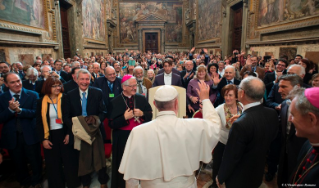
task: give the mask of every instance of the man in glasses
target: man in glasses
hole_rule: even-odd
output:
[[[125,187],[125,182],[122,175],[118,171],[127,140],[130,133],[133,128],[152,119],[152,109],[150,105],[144,96],[136,92],[138,87],[136,78],[131,75],[126,75],[121,79],[121,84],[123,91],[120,95],[116,96],[111,102],[108,107],[108,112],[109,126],[113,129],[112,136],[113,140],[112,153],[112,177],[111,186],[112,188]]]

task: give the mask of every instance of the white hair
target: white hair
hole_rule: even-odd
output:
[[[231,65],[227,65],[225,68],[225,70],[228,68],[232,68],[235,73],[235,67]]]
[[[303,66],[296,64],[294,64],[290,66],[289,65],[288,72],[290,68],[294,67],[298,67],[299,69],[299,74],[298,75],[300,76],[305,75],[305,68]]]
[[[78,80],[80,73],[85,74],[86,74],[90,75],[89,77],[91,81],[91,74],[87,69],[81,69],[76,73],[76,77]]]
[[[140,69],[140,71],[141,69],[144,75],[144,69],[140,66],[136,66],[133,70],[133,74],[137,73],[136,72],[136,70]]]
[[[41,66],[41,69],[40,69],[42,73],[43,68],[45,68],[46,67],[50,69],[51,72],[52,70],[51,66],[47,65],[45,65]]]
[[[77,61],[73,61],[71,65],[72,68],[75,67],[75,64],[79,64],[81,63]]]
[[[155,73],[153,69],[150,69],[146,72],[152,72],[154,74]]]
[[[95,62],[91,65],[95,66],[93,65],[98,65],[100,68],[100,64],[96,62]]]
[[[38,77],[38,72],[35,68],[31,67],[29,68],[28,68],[26,73],[26,77],[30,77],[28,76],[33,75],[37,77]]]

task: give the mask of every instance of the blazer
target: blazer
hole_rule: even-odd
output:
[[[95,87],[101,89],[103,94],[103,100],[106,107],[106,109],[108,105],[112,99],[120,94],[121,94],[122,90],[121,83],[121,78],[116,77],[116,78],[113,84],[113,89],[114,97],[110,97],[109,95],[111,92],[110,87],[109,89],[108,83],[106,77],[103,76],[96,79],[93,85],[93,87]]]
[[[82,114],[82,108],[81,101],[80,92],[78,88],[72,90],[67,93],[66,99],[63,105],[64,110],[63,119],[64,124],[68,127],[69,130],[72,130],[72,117],[79,116],[83,115]],[[102,124],[106,116],[106,108],[104,103],[103,98],[102,90],[94,87],[89,86],[88,90],[87,103],[87,114],[88,116],[93,115],[97,115],[100,119]],[[105,135],[104,126],[100,126],[100,129],[102,134],[103,140],[106,136]],[[72,139],[72,141],[70,136],[70,142],[73,142],[73,136]]]
[[[36,118],[37,131],[38,131],[39,138],[42,142],[44,139],[44,131],[42,117],[42,106],[43,98],[42,98],[37,101]],[[69,134],[69,137],[73,137],[72,132],[72,130],[69,130],[67,126],[64,124],[63,123],[63,128],[65,135]],[[49,115],[50,113],[49,102],[48,105],[48,109],[46,114],[47,120],[47,122],[50,130],[50,119]],[[63,105],[65,101],[65,94],[63,94],[63,96],[61,100],[62,104],[61,105],[62,117],[64,114],[64,110]],[[73,144],[73,142],[68,142],[71,144]],[[49,139],[50,141],[50,137],[49,135]]]
[[[182,73],[175,68],[172,68],[172,73],[176,73],[175,74],[179,75]],[[157,72],[157,75],[160,74],[164,73],[164,69],[163,68],[161,69]]]
[[[217,90],[219,94],[219,96],[216,101],[214,105],[215,106],[217,106],[224,103],[224,99],[221,95],[221,91],[223,87],[227,85],[227,81],[225,77],[224,76],[218,85],[217,88],[214,88],[214,85],[211,86],[211,89],[214,90],[212,91]],[[232,84],[237,85],[239,85],[241,81],[236,79],[235,77],[234,79],[234,83]]]
[[[65,94],[74,89],[78,88],[78,84],[72,79],[67,82],[63,84],[64,90],[64,92]]]
[[[254,188],[259,187],[262,182],[267,154],[270,144],[277,134],[278,128],[278,117],[275,110],[265,107],[262,105],[257,105],[245,110],[241,116],[234,122],[230,132],[227,144],[225,148],[221,165],[218,174],[218,179],[221,184],[225,182],[227,188]]]
[[[296,131],[294,124],[291,123],[289,134],[287,134],[287,130],[288,114],[289,105],[284,100],[281,104],[280,120],[281,138],[282,138],[281,142],[282,144],[278,171],[277,182],[280,184],[289,182],[289,179],[283,179],[283,177],[290,177],[297,163],[299,153],[303,145],[306,141],[308,139],[304,138],[298,137],[295,135]],[[282,165],[286,163],[287,165],[285,168],[284,165]],[[285,176],[284,173],[288,173]]]
[[[258,73],[258,79],[259,77],[262,81],[264,79],[265,73],[264,69],[258,66],[256,67],[256,71],[254,71]],[[240,72],[241,77],[243,77],[244,72],[248,71],[252,71],[252,67],[250,66],[244,66]]]
[[[23,88],[30,90],[35,91],[36,85],[37,82],[36,81],[34,86],[31,82],[30,84],[30,80],[23,80],[22,83]]]
[[[274,84],[273,82],[277,79],[276,78],[275,72],[271,72],[273,73],[269,73],[265,74],[264,81],[263,79],[266,88],[267,96],[268,96]]]
[[[63,81],[67,82],[73,77],[70,78],[67,72],[66,72],[62,70],[60,72],[60,76],[65,80]]]
[[[19,114],[17,114],[17,118],[19,118],[22,131],[25,141],[27,145],[31,145],[40,142],[37,132],[36,125],[36,106],[39,96],[36,92],[22,88],[19,103],[20,101],[20,108],[22,108],[22,112]],[[3,125],[2,131],[1,138],[2,147],[8,149],[15,149],[17,142],[16,118],[15,113],[13,113],[8,109],[9,105],[8,101],[12,100],[12,97],[9,91],[8,91],[0,95],[0,121]]]
[[[160,74],[158,74],[155,78],[155,80],[153,84],[153,87],[164,85],[165,85],[164,78],[164,73]],[[171,85],[183,87],[181,80],[181,77],[179,75],[172,73],[172,80]]]
[[[180,74],[182,82],[184,88],[187,89],[187,87],[191,79],[192,80],[194,78],[195,74],[195,71],[192,70],[190,74],[190,75],[193,74],[194,74],[191,78],[186,78],[184,79],[185,74],[186,76],[186,70],[181,71],[181,74]]]

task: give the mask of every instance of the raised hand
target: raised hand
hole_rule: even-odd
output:
[[[202,102],[204,99],[209,99],[209,95],[210,87],[204,82],[199,82],[198,85],[199,85],[199,89],[196,89],[199,97]]]

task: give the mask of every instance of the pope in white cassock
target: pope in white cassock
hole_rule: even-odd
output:
[[[201,100],[203,104],[203,119],[183,119],[177,118],[178,106],[177,93],[176,89],[171,86],[167,85],[160,87],[156,92],[154,98],[154,103],[159,112],[155,120],[138,126],[133,129],[127,141],[124,153],[119,170],[120,173],[124,174],[124,178],[127,188],[135,188],[139,187],[146,188],[196,188],[197,184],[194,173],[199,167],[199,161],[206,163],[210,162],[212,158],[212,151],[216,145],[219,139],[220,119],[209,99],[209,87],[204,83],[199,83],[200,92],[198,91]]]

